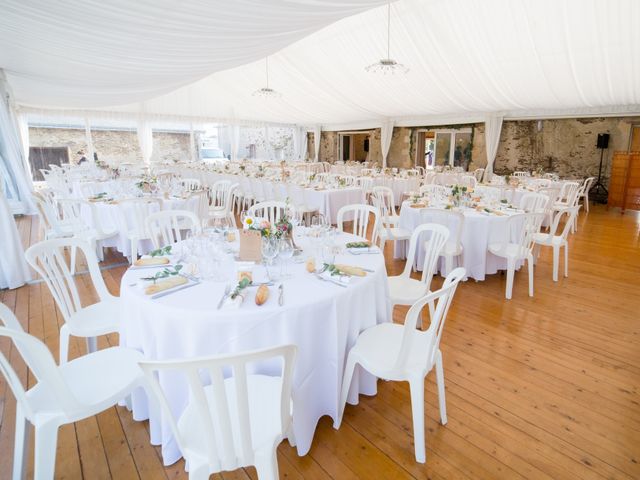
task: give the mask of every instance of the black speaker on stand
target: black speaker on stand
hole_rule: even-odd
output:
[[[596,146],[601,152],[598,177],[597,180],[589,192],[591,198],[594,202],[607,203],[608,191],[602,182],[602,177],[603,157],[605,149],[608,149],[609,137],[611,136],[607,133],[602,133],[597,135],[597,142]]]

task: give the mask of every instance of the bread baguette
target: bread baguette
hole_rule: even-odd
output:
[[[168,258],[164,257],[152,257],[148,258],[142,258],[134,261],[134,266],[145,266],[164,265],[170,263]]]
[[[180,276],[176,276],[160,281],[145,288],[145,295],[152,295],[184,284],[188,283],[188,279],[184,277]]]
[[[268,300],[270,292],[268,286],[264,285],[261,285],[257,290],[255,298],[255,303],[260,306],[264,304]]]
[[[336,264],[335,267],[339,269],[339,271],[343,273],[348,275],[362,277],[366,276],[366,272],[362,269],[358,267],[348,265],[340,264]]]

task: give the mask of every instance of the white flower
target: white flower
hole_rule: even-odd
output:
[[[248,229],[252,227],[256,224],[256,220],[252,217],[248,216],[243,220],[243,227],[244,229]]]

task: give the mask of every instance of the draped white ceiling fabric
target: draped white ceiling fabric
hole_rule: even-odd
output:
[[[491,116],[486,118],[485,123],[485,136],[487,160],[487,165],[484,174],[484,179],[490,179],[493,174],[493,167],[498,149],[502,126],[503,118],[499,116]]]
[[[27,106],[109,110],[137,115],[143,102],[146,115],[171,115],[192,118],[229,119],[321,126],[325,129],[374,127],[391,117],[397,126],[482,122],[488,114],[508,118],[640,114],[640,1],[634,0],[397,0],[391,4],[391,57],[409,67],[407,75],[378,77],[363,69],[386,55],[386,3],[372,0],[247,0],[230,2],[197,0],[86,1],[4,0],[0,24],[0,66],[5,68],[19,104]],[[264,56],[269,55],[269,85],[283,96],[269,100],[253,97],[250,93],[266,85]]]
[[[382,160],[382,164],[386,169],[387,163],[387,159],[391,143],[393,133],[394,125],[393,120],[387,120],[382,123],[381,128],[381,146]]]

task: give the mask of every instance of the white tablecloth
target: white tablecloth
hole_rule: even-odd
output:
[[[349,188],[327,189],[318,191],[311,188],[305,188],[305,199],[308,207],[316,208],[330,223],[335,224],[338,210],[344,205],[365,203],[365,194],[362,188]],[[177,168],[178,173],[185,177],[198,178],[207,186],[212,186],[217,180],[228,180],[241,184],[241,175],[227,174],[187,168]],[[266,200],[285,199],[289,196],[289,190],[296,187],[292,185],[262,178],[259,180],[266,195]]]
[[[363,278],[354,278],[347,288],[321,281],[305,271],[304,264],[292,264],[293,279],[284,280],[286,305],[278,307],[276,287],[272,287],[270,300],[261,307],[256,306],[251,291],[239,310],[217,310],[216,306],[224,291],[224,282],[204,282],[197,286],[154,300],[144,297],[139,286],[130,286],[138,278],[149,274],[149,270],[130,270],[122,277],[121,296],[124,312],[120,335],[121,344],[141,351],[147,359],[176,359],[243,351],[284,344],[295,344],[299,348],[295,368],[293,386],[293,426],[299,454],[304,456],[310,448],[318,420],[326,414],[336,419],[345,360],[359,333],[367,328],[390,320],[386,273],[383,255],[344,255],[337,256],[336,261],[376,270]],[[154,412],[150,412],[145,395],[137,392],[133,397],[134,418],[140,420],[150,416],[152,443],[161,445],[165,464],[172,464],[181,456],[168,425]],[[171,407],[178,415],[185,407],[188,397],[188,388],[183,379],[166,375],[160,378],[163,387],[169,394]],[[376,378],[364,372],[360,372],[351,391],[351,401],[359,393],[371,395],[376,394]],[[345,243],[354,236],[343,234],[338,237],[338,243]],[[274,366],[265,366],[263,373],[278,374]],[[263,267],[256,267],[254,277],[265,274]]]
[[[30,280],[30,275],[28,267],[25,260],[24,253],[17,228],[7,200],[0,189],[0,289],[9,288],[13,289],[18,287]]]
[[[463,253],[454,259],[453,268],[461,266],[466,269],[467,277],[480,281],[484,280],[486,274],[494,274],[499,270],[506,270],[506,260],[489,252],[487,248],[490,243],[503,241],[506,234],[505,225],[507,220],[511,214],[501,216],[484,214],[471,209],[462,209],[465,218],[461,236],[461,243],[463,247]],[[407,229],[412,230],[421,224],[430,222],[443,224],[451,229],[455,225],[446,225],[435,209],[415,209],[410,207],[408,202],[404,202],[400,212],[400,226]],[[395,258],[405,258],[409,242],[397,242],[394,253]],[[424,246],[422,242],[418,245],[415,264],[416,269],[421,270],[424,259]],[[449,272],[444,272],[444,259],[440,258],[439,270],[445,275]]]
[[[108,231],[117,230],[117,235],[111,238],[99,242],[101,247],[114,247],[125,256],[131,255],[131,246],[130,241],[127,237],[127,233],[134,229],[133,216],[130,205],[125,202],[114,204],[106,202],[96,202],[94,203],[103,230]],[[171,197],[167,199],[161,199],[161,208],[165,210],[174,209],[182,209],[192,211],[197,214],[198,200],[194,197],[190,197],[186,199]],[[150,241],[147,240],[139,242],[138,253],[141,255],[145,254],[152,249],[152,245]],[[84,206],[82,212],[83,220],[92,227],[95,227],[90,211],[89,206]],[[151,213],[158,211],[158,207],[152,204],[150,209]]]

